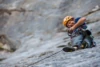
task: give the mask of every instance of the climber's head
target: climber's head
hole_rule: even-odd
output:
[[[75,24],[74,17],[72,16],[66,16],[63,20],[63,24],[64,26],[69,28],[73,26]]]

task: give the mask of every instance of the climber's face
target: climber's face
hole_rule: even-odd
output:
[[[74,19],[70,19],[72,20],[69,20],[67,26],[68,28],[72,27],[75,23]]]

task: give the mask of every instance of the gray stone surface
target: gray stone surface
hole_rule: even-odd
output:
[[[100,28],[99,30],[100,24],[100,10],[96,11],[97,7],[96,7],[97,5],[99,10],[100,2],[99,0],[47,0],[49,1],[45,0],[1,0],[0,3],[0,34],[4,34],[6,35],[12,40],[16,41],[16,47],[18,47],[16,51],[13,54],[9,53],[7,57],[4,58],[8,58],[0,62],[0,67],[100,67],[100,48],[100,40],[99,42],[100,36]],[[58,46],[65,45],[69,42],[69,38],[65,39],[67,36],[66,32],[61,32],[64,28],[62,24],[62,22],[63,18],[67,15],[72,15],[75,17],[83,16],[87,14],[86,19],[93,23],[88,24],[88,28],[91,29],[92,29],[93,35],[95,36],[95,40],[98,46],[93,48],[81,50],[70,53],[66,53],[60,50],[63,48],[58,48]],[[96,10],[94,12],[90,13],[90,12],[94,10]]]

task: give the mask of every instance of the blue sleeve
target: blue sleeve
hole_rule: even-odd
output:
[[[84,29],[88,28],[87,27],[86,23],[85,22],[80,26]],[[75,19],[75,23],[79,22],[77,21],[82,17],[79,17]]]
[[[75,19],[75,23],[79,22],[77,21],[82,17],[79,17]]]

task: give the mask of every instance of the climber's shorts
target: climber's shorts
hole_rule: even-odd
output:
[[[72,42],[72,46],[78,46],[80,48],[82,44],[83,41],[87,42],[87,46],[90,47],[92,43],[92,39],[88,37],[87,36],[84,40],[84,36],[81,34],[77,36],[72,38],[71,40]]]

